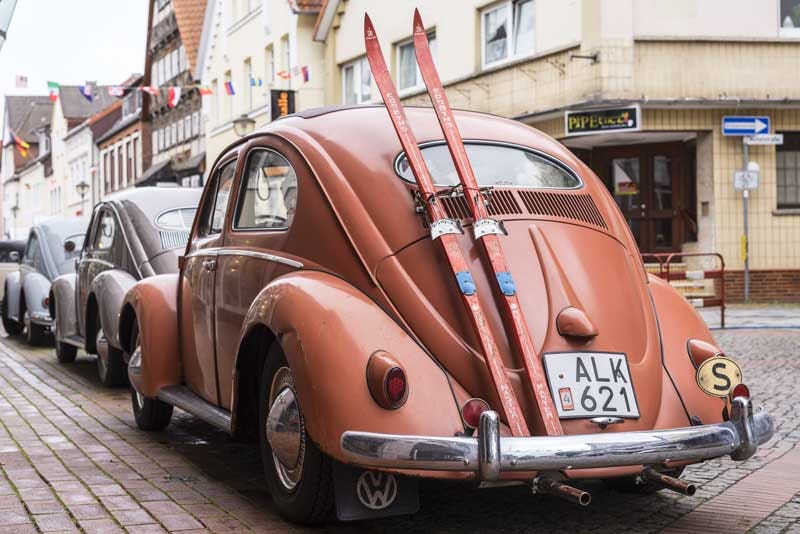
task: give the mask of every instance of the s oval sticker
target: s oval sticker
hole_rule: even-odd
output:
[[[696,380],[699,387],[706,393],[712,396],[721,397],[726,397],[735,386],[742,382],[742,373],[740,368],[736,362],[724,356],[717,356],[704,361],[698,368],[696,374]]]

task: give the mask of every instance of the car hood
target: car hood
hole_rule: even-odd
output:
[[[626,354],[640,410],[640,418],[628,420],[613,430],[652,429],[657,423],[664,383],[659,327],[637,250],[631,252],[610,233],[584,225],[548,220],[505,220],[508,236],[500,238],[509,268],[513,275],[521,305],[537,354],[575,352],[614,352]],[[377,278],[401,316],[420,340],[469,394],[487,400],[493,409],[499,410],[500,405],[455,281],[438,243],[424,238],[381,262],[377,270]],[[475,243],[469,228],[460,239],[460,246],[469,264],[491,329],[499,346],[508,373],[530,425],[536,418],[531,389],[519,359],[511,350],[512,340],[506,335],[499,311],[499,296],[490,280],[494,279],[480,245]],[[581,310],[596,329],[597,335],[590,338],[572,338],[560,335],[555,321],[560,312],[570,306]],[[584,419],[561,420],[566,433],[593,432],[599,428]]]

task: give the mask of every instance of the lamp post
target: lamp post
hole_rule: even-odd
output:
[[[85,211],[84,202],[85,204],[85,196],[91,186],[84,180],[75,185],[76,191],[80,194],[81,198],[81,215],[84,215]]]
[[[16,234],[17,226],[17,218],[19,210],[18,200],[17,198],[17,203],[13,206],[11,208],[14,224],[12,235],[12,239],[16,239],[17,238]]]
[[[242,114],[241,116],[233,120],[233,128],[236,134],[241,137],[248,135],[254,131],[255,127],[256,121],[245,114]]]

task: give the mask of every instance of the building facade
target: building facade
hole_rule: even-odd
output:
[[[204,24],[199,65],[203,86],[209,87],[214,93],[204,97],[206,129],[207,166],[211,165],[218,154],[240,135],[234,127],[234,121],[244,119],[253,128],[257,128],[282,115],[325,104],[324,77],[325,45],[313,39],[314,27],[323,2],[319,0],[210,0]]]
[[[741,300],[744,262],[743,193],[734,188],[734,172],[745,167],[743,136],[724,135],[723,116],[769,117],[769,132],[783,134],[783,144],[749,146],[749,159],[760,167],[759,187],[749,192],[749,261],[752,299],[797,301],[800,290],[800,90],[792,75],[800,65],[800,0],[551,0],[463,0],[455,10],[450,2],[427,1],[382,3],[380,9],[366,0],[330,1],[319,18],[315,38],[327,44],[328,63],[337,67],[326,71],[326,97],[330,102],[359,103],[379,100],[363,55],[363,12],[369,9],[400,92],[407,104],[431,105],[418,77],[411,42],[413,7],[419,6],[432,40],[434,56],[453,107],[488,112],[520,120],[556,138],[575,151],[605,182],[627,219],[643,253],[720,252],[728,269],[728,297]],[[711,268],[711,259],[692,261],[699,268]]]

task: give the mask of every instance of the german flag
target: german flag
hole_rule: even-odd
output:
[[[13,138],[13,142],[22,157],[26,159],[28,155],[28,149],[31,148],[29,144],[20,138],[11,130],[11,134]]]

